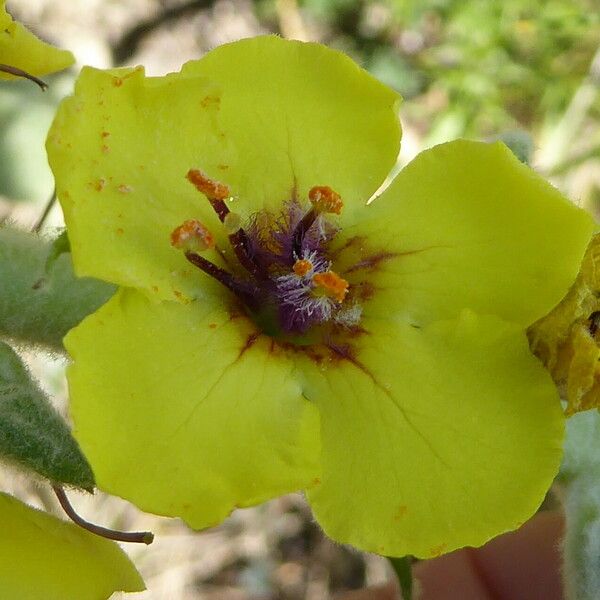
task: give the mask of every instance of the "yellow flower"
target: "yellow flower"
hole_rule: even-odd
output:
[[[197,529],[220,522],[235,507],[252,505],[286,492],[304,488],[320,525],[333,539],[381,554],[431,556],[465,545],[479,545],[500,532],[515,528],[536,510],[556,473],[561,455],[563,416],[551,377],[529,352],[525,329],[559,302],[574,279],[593,227],[592,220],[516,159],[503,145],[459,141],[427,150],[406,167],[378,200],[366,205],[394,163],[399,149],[398,96],[342,55],[320,46],[264,37],[223,46],[165,78],[145,78],[142,69],[83,70],[74,96],[62,104],[46,145],[66,219],[77,272],[114,282],[123,287],[109,302],[70,333],[64,342],[74,362],[68,373],[75,431],[101,487],[156,513],[180,516]]]

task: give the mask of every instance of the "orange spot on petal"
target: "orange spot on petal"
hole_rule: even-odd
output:
[[[204,97],[200,103],[202,107],[207,108],[211,106],[219,107],[221,100],[222,99],[218,96],[213,96],[207,95],[209,96]]]
[[[122,235],[124,232],[123,228],[120,228],[120,227],[116,229],[116,233],[120,235]]]
[[[405,505],[400,505],[397,510],[393,517],[394,520],[397,521],[401,520],[406,514],[409,508]]]
[[[434,547],[429,550],[429,553],[431,557],[438,557],[442,555],[445,551],[447,544],[441,544],[439,545]]]
[[[118,186],[117,190],[121,193],[130,193],[133,191],[133,187],[129,185],[125,184],[122,184]]]
[[[187,174],[187,178],[196,188],[210,199],[223,200],[230,196],[230,192],[228,186],[219,182],[212,180],[199,170],[197,169],[190,169]]]
[[[348,291],[349,283],[331,270],[323,273],[318,273],[314,275],[312,280],[315,285],[322,290],[325,294],[334,299],[339,303],[342,303]]]
[[[309,198],[314,208],[319,212],[340,214],[343,207],[343,202],[340,195],[329,187],[327,186],[315,186],[309,190]]]
[[[213,329],[217,328],[217,324],[215,323],[210,323],[209,326],[209,328]]]
[[[105,188],[106,184],[106,180],[104,178],[100,178],[92,183],[92,187],[97,191],[101,191]]]

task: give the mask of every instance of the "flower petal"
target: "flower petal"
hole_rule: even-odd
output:
[[[41,76],[67,68],[75,61],[71,51],[61,50],[43,42],[19,23],[13,21],[12,17],[5,11],[5,1],[0,1],[0,63],[18,68],[32,75]],[[15,79],[12,75],[0,71],[0,79]]]
[[[114,591],[134,592],[144,590],[144,583],[133,565],[116,543],[96,536],[75,525],[65,522],[29,506],[6,494],[0,493],[0,521],[2,532],[0,539],[0,593],[2,598],[25,599],[43,598],[47,600],[99,600],[109,598]]]
[[[327,185],[340,194],[345,204],[341,220],[351,220],[381,184],[396,161],[401,133],[397,114],[400,97],[392,90],[375,79],[345,55],[318,44],[284,40],[273,35],[243,40],[216,48],[200,61],[187,63],[182,73],[206,76],[217,83],[223,91],[219,112],[219,124],[235,151],[229,158],[229,169],[221,175],[239,198],[240,211],[252,213],[265,207],[277,210],[293,191],[302,199],[307,199],[309,190],[316,185]],[[210,159],[210,154],[202,152],[201,164]],[[216,177],[220,174],[215,170],[209,170]]]
[[[437,319],[453,318],[464,308],[496,315],[526,326],[550,311],[566,293],[575,278],[594,226],[590,216],[570,203],[556,190],[515,158],[505,146],[460,140],[435,147],[422,153],[400,173],[385,193],[368,207],[360,224],[343,230],[336,241],[339,247],[346,246],[336,267],[355,285],[363,280],[368,281],[370,294],[364,305],[365,315],[396,317],[421,326]]]
[[[321,415],[322,470],[321,483],[309,491],[309,498],[320,526],[335,540],[385,555],[429,557],[467,545],[480,545],[497,534],[516,528],[536,510],[555,476],[560,462],[564,420],[555,387],[539,362],[530,354],[524,332],[517,326],[491,316],[480,317],[466,310],[457,321],[439,321],[420,330],[403,323],[365,321],[367,333],[356,339],[354,349],[337,350],[337,362],[316,366],[306,358],[304,366],[308,376],[304,389],[305,396],[315,402]]]
[[[159,298],[168,299],[203,296],[208,279],[188,264],[182,254],[170,246],[170,233],[184,221],[193,217],[202,219],[218,238],[222,227],[207,201],[186,179],[187,170],[196,164],[199,147],[211,154],[219,142],[214,122],[215,109],[212,105],[203,106],[201,101],[215,90],[204,78],[179,75],[146,79],[141,68],[106,72],[84,67],[76,86],[75,94],[61,104],[47,140],[47,149],[68,228],[75,267],[78,274],[92,276],[126,286],[143,288]],[[216,260],[213,251],[208,257]]]
[[[318,473],[318,412],[302,395],[292,362],[284,356],[273,356],[270,338],[258,334],[255,326],[245,316],[221,303],[195,302],[185,306],[177,303],[154,303],[135,290],[123,290],[68,335],[64,343],[74,360],[69,376],[74,433],[91,464],[99,487],[132,501],[147,511],[184,518],[192,527],[199,528],[219,523],[234,507],[251,505],[310,484]]]
[[[188,63],[180,73],[161,78],[145,78],[140,68],[106,72],[83,68],[74,95],[62,103],[48,137],[47,150],[69,231],[77,272],[128,286],[148,289],[162,298],[174,299],[173,292],[191,297],[201,296],[200,284],[205,278],[191,271],[182,256],[169,247],[169,233],[186,219],[199,218],[222,240],[222,228],[205,199],[184,177],[194,167],[227,185],[238,199],[231,207],[244,218],[266,207],[279,211],[294,192],[304,198],[314,185],[328,185],[341,194],[346,204],[342,218],[356,212],[379,186],[396,160],[400,136],[396,110],[399,97],[343,55],[320,46],[262,36],[218,48],[199,61]]]

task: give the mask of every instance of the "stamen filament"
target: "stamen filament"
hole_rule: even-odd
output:
[[[190,169],[187,174],[187,179],[201,192],[206,196],[219,219],[227,228],[232,226],[228,223],[231,213],[224,200],[230,195],[229,188],[222,183],[213,181],[197,169]],[[250,250],[250,241],[245,231],[240,227],[233,233],[229,234],[228,238],[233,249],[241,265],[251,274],[255,277],[264,280],[269,276],[262,271],[253,259]]]
[[[238,297],[251,308],[255,308],[256,302],[259,295],[259,291],[256,287],[235,278],[232,274],[199,255],[191,252],[186,252],[185,256],[188,261],[218,281]]]
[[[343,203],[340,195],[328,186],[315,186],[309,190],[308,194],[312,207],[304,216],[295,229],[293,234],[292,251],[293,254],[292,259],[301,256],[302,252],[302,244],[304,237],[319,215],[323,213],[329,213],[340,214],[343,207]]]
[[[311,208],[296,226],[293,233],[292,248],[292,252],[293,254],[292,259],[301,256],[302,252],[302,244],[304,237],[319,215],[315,208]]]

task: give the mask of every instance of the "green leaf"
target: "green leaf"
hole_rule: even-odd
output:
[[[30,470],[54,482],[76,486],[91,491],[94,486],[94,478],[91,468],[71,434],[67,425],[50,404],[46,397],[29,375],[17,354],[7,345],[0,341],[0,457]]]
[[[46,261],[45,270],[48,272],[54,264],[58,257],[65,253],[70,253],[71,249],[67,231],[65,229],[51,242],[50,249]]]
[[[519,130],[513,130],[511,131],[507,131],[497,136],[497,140],[505,144],[518,159],[523,163],[527,165],[531,164],[531,159],[534,149],[534,144],[532,136],[527,131]]]
[[[0,597],[13,600],[106,600],[116,591],[134,592],[145,590],[144,583],[136,569],[116,543],[94,535],[73,524],[65,522],[26,505],[6,494],[0,494],[0,527],[2,531],[0,538]]]
[[[42,345],[58,351],[63,350],[62,339],[68,331],[107,300],[115,291],[114,286],[87,278],[77,278],[73,273],[70,254],[65,251],[51,259],[57,247],[35,235],[7,227],[0,227],[0,324],[0,336],[35,345]]]

